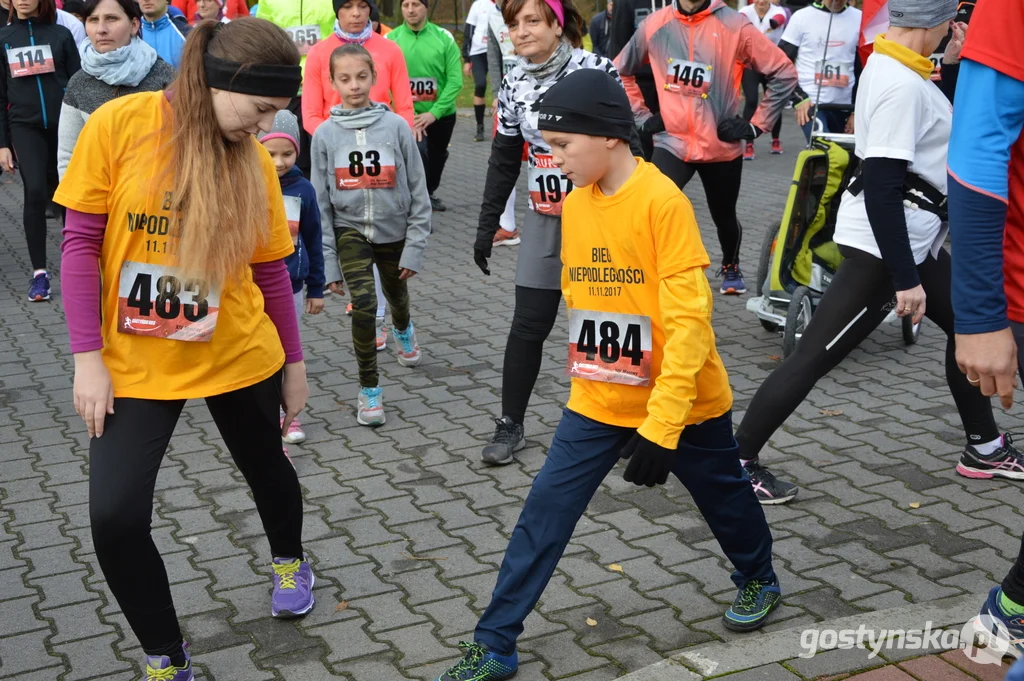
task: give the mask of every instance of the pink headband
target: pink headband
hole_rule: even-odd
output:
[[[565,22],[563,5],[559,0],[544,0],[546,4],[550,7],[556,16],[557,21],[559,25],[564,28]]]

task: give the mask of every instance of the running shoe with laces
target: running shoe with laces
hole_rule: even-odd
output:
[[[183,646],[183,651],[185,658],[185,665],[181,667],[174,666],[168,656],[147,656],[144,681],[194,681],[194,674],[188,651],[188,646],[186,642]]]
[[[51,297],[50,280],[48,273],[42,272],[33,277],[30,283],[30,288],[28,294],[28,300],[31,302],[40,302],[49,301]]]
[[[474,139],[475,142],[479,142],[484,141],[485,137],[484,136],[484,126],[481,124],[477,124]]]
[[[376,321],[376,336],[375,340],[376,344],[376,351],[381,352],[386,349],[388,330],[384,318],[378,317]]]
[[[410,321],[408,328],[404,331],[393,330],[393,335],[397,345],[397,360],[400,365],[404,367],[415,367],[420,363],[422,356],[418,344],[413,323]]]
[[[282,438],[285,443],[290,444],[298,444],[304,442],[306,439],[306,435],[303,431],[298,417],[296,416],[290,424],[286,433]],[[280,424],[282,428],[284,424],[284,417],[283,413],[280,417]]]
[[[374,427],[383,425],[386,421],[382,397],[382,388],[378,387],[370,388],[364,387],[359,390],[358,401],[357,422],[362,425]]]
[[[771,141],[771,155],[781,155],[784,153],[780,139],[776,138]]]
[[[728,629],[741,632],[752,631],[761,627],[768,615],[781,601],[781,590],[777,580],[772,581],[762,580],[750,580],[744,587],[740,589],[734,602],[723,616],[723,625]]]
[[[967,445],[956,468],[956,472],[963,477],[978,479],[988,479],[999,477],[1017,480],[1024,480],[1024,456],[1012,444],[1012,438],[1010,434],[1004,434],[999,448],[991,454],[986,456],[980,454],[974,446]]]
[[[436,681],[502,681],[514,677],[518,670],[518,657],[516,651],[508,656],[500,655],[489,650],[483,645],[473,642],[460,642],[458,646],[465,651],[462,659],[441,675]]]
[[[739,295],[745,293],[747,290],[738,264],[733,264],[729,265],[723,265],[717,274],[723,277],[723,281],[720,288],[720,293],[728,295]]]
[[[435,196],[429,196],[430,200],[432,211],[437,212],[445,212],[447,208],[443,201]]]
[[[758,500],[763,505],[774,505],[783,504],[793,499],[799,493],[799,488],[794,484],[780,480],[766,468],[759,464],[758,460],[752,460],[743,466],[750,479],[753,489]]]
[[[494,237],[492,243],[493,246],[511,246],[520,245],[521,241],[518,229],[514,231],[509,231],[502,228],[499,228]]]
[[[1000,603],[1003,593],[1000,586],[995,586],[990,590],[987,600],[983,605],[979,614],[973,621],[975,631],[984,635],[1004,637],[1009,636],[1008,647],[1005,654],[1012,655],[1017,658],[1024,658],[1024,615],[1018,614],[1012,615],[1005,612]],[[1000,628],[999,623],[1006,629]]]
[[[743,156],[743,160],[748,161],[755,160],[756,156],[754,142],[747,142],[745,146],[745,150]]]
[[[482,452],[482,462],[492,465],[506,465],[512,462],[514,452],[525,446],[524,433],[524,428],[522,424],[517,424],[509,416],[505,416],[495,420],[496,428],[489,444],[485,446]]]
[[[296,558],[274,558],[272,565],[273,571],[272,616],[279,618],[294,618],[302,616],[311,611],[315,604],[313,589],[315,577],[307,561]]]

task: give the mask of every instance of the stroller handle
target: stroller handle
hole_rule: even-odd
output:
[[[854,104],[829,103],[830,104],[821,104],[817,105],[817,110],[822,111],[828,111],[853,114],[855,110]]]

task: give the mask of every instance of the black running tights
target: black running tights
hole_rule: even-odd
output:
[[[31,263],[33,270],[46,269],[47,265],[46,249],[47,229],[46,211],[58,184],[57,157],[57,128],[45,129],[40,127],[15,124],[11,126],[11,136],[22,179],[24,196],[23,211],[24,229]]]
[[[110,588],[147,655],[180,655],[182,640],[164,564],[150,533],[155,485],[160,466],[185,401],[117,398],[114,402],[114,414],[106,416],[104,435],[91,439],[89,485],[91,531],[100,567]],[[258,384],[206,399],[209,410],[230,453],[251,488],[274,557],[304,557],[301,540],[302,520],[302,498],[296,472],[283,454],[279,420],[282,374],[278,373]]]
[[[651,162],[683,191],[696,172],[701,178],[711,216],[716,226],[722,253],[722,266],[738,264],[742,235],[742,228],[737,218],[736,207],[740,191],[742,171],[742,157],[737,157],[734,161],[711,163],[689,163],[681,160],[665,149],[655,148]]]
[[[819,379],[836,366],[883,321],[895,304],[895,292],[883,260],[862,251],[841,246],[841,251],[845,258],[820,302],[795,350],[762,384],[749,405],[736,434],[742,459],[755,459],[770,437],[803,401]],[[989,400],[968,383],[955,361],[954,322],[951,300],[951,279],[950,256],[942,249],[937,259],[930,257],[917,267],[921,282],[926,292],[926,316],[942,329],[947,336],[945,359],[946,379],[970,443],[985,443],[1000,437]]]
[[[504,357],[502,382],[502,415],[510,417],[515,423],[523,424],[525,414],[542,362],[543,345],[556,322],[562,291],[531,288],[515,286],[515,308]]]

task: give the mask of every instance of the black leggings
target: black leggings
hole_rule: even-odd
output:
[[[1024,605],[1024,536],[1022,536],[1020,552],[1014,564],[1003,581],[1002,588],[1007,597],[1019,605]],[[1024,324],[1011,322],[1011,326],[1018,349],[1019,374],[1024,377]]]
[[[502,395],[502,414],[509,417],[516,423],[523,423],[527,406],[541,367],[543,346],[555,323],[561,298],[561,291],[515,286],[515,309],[504,356]]]
[[[710,213],[716,226],[722,252],[722,266],[738,264],[742,235],[742,228],[737,218],[736,207],[740,191],[742,170],[742,157],[738,157],[732,161],[709,163],[689,163],[681,160],[665,149],[655,148],[651,162],[683,191],[695,173],[699,174],[703,185]]]
[[[751,120],[759,104],[759,89],[763,88],[767,89],[769,80],[768,77],[751,69],[745,69],[742,79],[742,88],[745,99],[745,106],[743,116],[747,121]],[[782,123],[783,115],[780,115],[771,132],[772,139],[778,139],[780,134]]]
[[[887,268],[882,260],[862,251],[841,246],[844,260],[820,302],[795,350],[762,384],[749,405],[736,434],[742,459],[755,459],[770,437],[805,398],[818,380],[836,366],[880,324],[895,305],[895,293]],[[951,301],[951,279],[950,256],[942,249],[937,259],[930,256],[917,267],[921,283],[927,293],[926,314],[947,336],[945,359],[946,378],[969,442],[982,443],[995,440],[1000,434],[993,417],[990,400],[969,384],[955,361],[954,319]]]
[[[481,98],[485,97],[487,85],[488,62],[486,53],[475,55],[470,56],[471,67],[474,80],[474,96]],[[497,93],[493,94],[496,98]]]
[[[90,440],[89,491],[91,530],[99,564],[111,590],[147,655],[180,655],[182,639],[164,565],[150,533],[155,483],[163,457],[185,401],[118,398],[114,402],[114,414],[106,416],[104,436]],[[282,452],[279,418],[282,375],[281,371],[260,383],[205,400],[228,450],[251,488],[274,557],[302,558],[302,497],[296,473]]]
[[[47,233],[46,210],[58,184],[57,157],[57,126],[50,129],[13,124],[11,128],[11,137],[22,177],[24,194],[23,216],[24,228],[31,265],[34,270],[45,269],[47,265],[46,242]]]
[[[456,113],[437,120],[426,128],[426,133],[418,146],[426,171],[428,193],[433,196],[440,184],[442,174],[449,155],[448,148],[453,132],[456,121]]]

